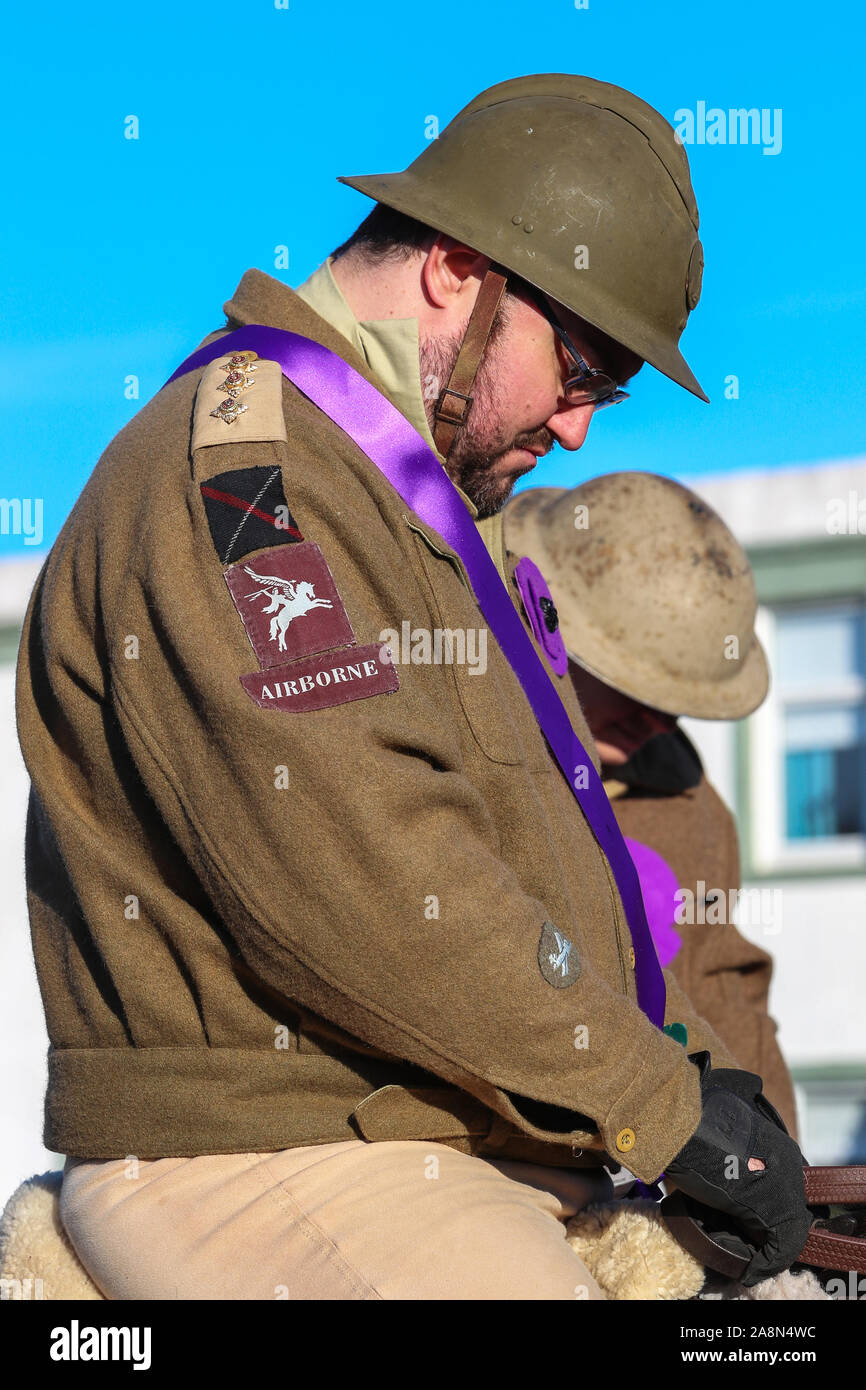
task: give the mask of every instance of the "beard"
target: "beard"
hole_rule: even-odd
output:
[[[501,426],[503,400],[497,390],[497,342],[506,321],[501,308],[495,322],[473,386],[473,398],[466,421],[458,430],[445,467],[449,477],[470,499],[477,509],[479,519],[497,514],[505,506],[517,480],[536,465],[530,464],[504,478],[494,476],[495,463],[511,450],[522,447],[547,453],[555,441],[551,431],[543,426],[511,436]],[[450,337],[429,337],[420,344],[419,352],[425,410],[432,433],[436,422],[433,412],[441,390],[449,380],[463,340],[463,334]]]

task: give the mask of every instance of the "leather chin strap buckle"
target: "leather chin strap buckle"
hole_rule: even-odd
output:
[[[440,393],[434,411],[435,424],[433,434],[438,451],[446,460],[453,445],[457,431],[466,421],[473,401],[472,388],[506,287],[506,277],[493,270],[488,270],[483,280],[447,385]]]
[[[464,422],[474,398],[470,395],[466,395],[450,387],[445,387],[439,395],[434,412],[435,418],[448,424],[452,424],[459,428]],[[464,404],[453,407],[454,413],[450,413],[445,401],[445,396],[455,396]]]

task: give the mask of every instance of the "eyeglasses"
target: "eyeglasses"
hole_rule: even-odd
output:
[[[629,393],[619,387],[614,379],[596,368],[590,367],[578,350],[550,306],[546,296],[534,287],[526,284],[526,290],[549,323],[578,367],[578,372],[570,374],[566,379],[563,390],[566,399],[570,404],[591,405],[597,410],[619,403],[629,398]]]

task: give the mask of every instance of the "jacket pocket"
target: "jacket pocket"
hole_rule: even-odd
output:
[[[475,744],[490,761],[507,765],[522,765],[537,771],[551,771],[552,764],[543,735],[519,683],[488,625],[470,586],[462,562],[422,526],[406,518],[415,537],[420,559],[431,590],[431,610],[437,615],[438,633],[430,634],[431,659],[449,665],[460,703]]]

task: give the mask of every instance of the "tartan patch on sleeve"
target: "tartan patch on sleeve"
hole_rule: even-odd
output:
[[[218,474],[200,484],[200,489],[214,546],[222,565],[228,565],[257,549],[301,542],[304,538],[287,505],[279,467],[257,466]]]

